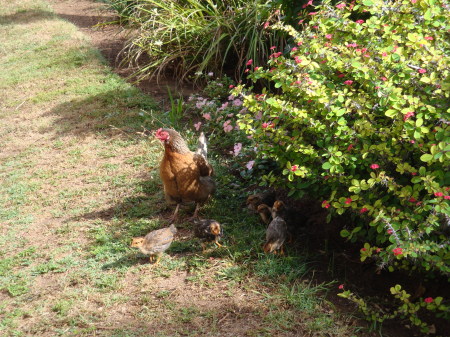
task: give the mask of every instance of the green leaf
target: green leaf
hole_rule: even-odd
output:
[[[364,0],[363,3],[365,6],[369,6],[369,7],[373,5],[373,4],[372,0]]]
[[[340,235],[345,238],[349,236],[350,236],[350,232],[349,231],[344,229],[345,230],[341,230]]]
[[[332,166],[330,162],[326,162],[322,164],[322,168],[326,170],[330,169],[331,165]]]
[[[425,154],[421,156],[420,159],[420,160],[424,162],[428,162],[432,160],[433,158],[434,157],[430,154]]]

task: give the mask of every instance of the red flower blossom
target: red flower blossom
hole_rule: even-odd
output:
[[[387,81],[387,78],[385,77],[381,77],[382,82],[383,81]]]
[[[327,200],[324,200],[322,203],[322,207],[327,208],[331,207],[330,206],[330,205]]]
[[[385,52],[383,52],[382,55],[384,57],[388,56],[389,55]]]
[[[425,40],[433,40],[433,37],[429,36],[424,37]]]
[[[350,85],[354,82],[351,80],[347,80],[343,82],[345,83],[343,84]]]
[[[448,196],[444,196],[445,201],[446,200],[450,200],[450,195],[446,195]]]
[[[427,72],[426,69],[425,69],[422,68],[417,71],[421,74],[423,74]]]
[[[375,164],[371,164],[370,168],[373,169],[378,169],[379,167],[379,165],[374,163]]]
[[[364,20],[360,20],[362,19],[358,20],[357,19],[356,23],[360,24],[364,23]]]
[[[411,172],[411,175],[416,176],[417,174],[417,172]]]
[[[232,88],[234,88],[234,85],[229,85],[230,90]]]
[[[376,248],[375,252],[376,250],[376,253],[378,253],[383,249],[379,248]]]
[[[337,7],[335,8],[342,9],[346,7],[346,4],[345,3],[341,3],[335,6]]]
[[[363,252],[367,251],[367,249],[365,248],[361,248],[362,253]]]
[[[294,172],[298,169],[298,166],[296,165],[292,165],[291,167],[291,171]]]
[[[252,64],[253,62],[253,60],[251,59],[247,61],[246,65],[248,66]]]
[[[405,121],[409,119],[411,117],[415,115],[415,113],[416,112],[412,111],[404,115],[403,120]]]
[[[295,56],[294,58],[296,63],[298,64],[302,62],[302,58],[301,60],[299,56]]]
[[[369,211],[368,210],[368,209],[364,207],[364,208],[361,209],[360,212],[362,214]]]
[[[328,39],[332,39],[332,34],[329,34],[325,35],[325,38]]]
[[[354,146],[355,145],[351,144],[347,147],[347,151],[350,151]]]
[[[413,197],[410,197],[408,201],[414,203],[418,201]]]
[[[338,289],[343,290],[344,288],[344,284],[340,284],[338,287]]]
[[[403,254],[403,252],[402,248],[398,247],[398,248],[393,249],[393,252],[395,256],[397,256]]]
[[[435,300],[431,297],[428,297],[424,299],[424,302],[427,303],[431,303]]]
[[[351,204],[352,200],[351,198],[347,198],[345,202],[345,204]]]
[[[345,74],[339,74],[338,77],[341,78],[345,77]]]
[[[265,22],[263,28],[265,29],[269,27],[270,23],[269,22]]]
[[[393,234],[394,231],[392,229],[388,229],[387,232],[389,234]]]
[[[297,51],[299,49],[297,47],[293,47],[291,50],[291,52]]]
[[[435,191],[434,196],[438,197],[442,197],[443,195],[443,193],[441,192],[436,192]]]
[[[262,128],[264,129],[270,126],[271,123],[269,122],[270,123],[265,122],[263,123],[262,124]]]
[[[318,12],[310,12],[309,15],[313,16],[314,15],[318,14]]]

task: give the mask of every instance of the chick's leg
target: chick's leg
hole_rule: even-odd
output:
[[[215,239],[215,244],[219,247],[223,247],[223,245],[222,245],[218,242],[219,238],[217,236]]]
[[[157,254],[156,263],[155,261],[154,265],[158,265],[160,261],[161,257],[161,254]]]

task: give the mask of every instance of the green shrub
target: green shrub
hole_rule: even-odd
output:
[[[300,33],[289,26],[278,25],[278,29],[288,32],[295,42],[289,51],[274,50],[267,68],[254,68],[253,81],[264,80],[270,85],[257,94],[242,86],[236,89],[235,96],[242,92],[248,112],[240,115],[240,127],[253,137],[259,148],[257,156],[275,159],[282,169],[283,175],[269,174],[265,176],[266,183],[284,185],[295,198],[308,194],[322,198],[323,206],[333,214],[351,214],[355,219],[353,227],[343,228],[341,235],[351,240],[366,242],[361,251],[361,259],[374,258],[381,268],[387,267],[391,270],[403,268],[450,276],[450,248],[448,239],[450,220],[450,173],[448,169],[450,161],[450,88],[449,75],[450,25],[448,19],[449,3],[444,0],[407,0],[403,1],[363,0],[351,4],[326,2],[309,13],[307,20],[301,21],[303,28]]]
[[[273,34],[269,33],[267,26],[278,20],[279,12],[272,1],[253,0],[249,2],[240,0],[217,1],[207,0],[188,0],[184,1],[174,0],[140,0],[133,3],[132,10],[126,11],[129,15],[126,20],[133,26],[138,28],[138,33],[128,43],[126,49],[127,61],[139,64],[138,74],[142,77],[157,76],[169,70],[174,72],[181,81],[201,73],[213,72],[218,75],[222,74],[224,68],[234,71],[238,79],[245,70],[246,60],[253,59],[256,63],[267,59],[272,45],[282,45],[284,33],[280,32]],[[123,1],[115,0],[117,7],[123,6]]]

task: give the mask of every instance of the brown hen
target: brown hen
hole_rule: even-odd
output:
[[[180,204],[188,202],[195,202],[196,206],[193,217],[198,218],[198,209],[215,191],[216,185],[212,177],[213,173],[213,169],[206,159],[206,141],[205,137],[202,133],[199,139],[199,145],[196,153],[190,151],[186,143],[177,131],[170,129],[157,129],[155,136],[163,143],[165,150],[164,156],[160,165],[160,175],[164,185],[164,192],[166,201],[172,205],[176,204],[176,208],[170,220],[171,222],[175,220],[177,216]]]

